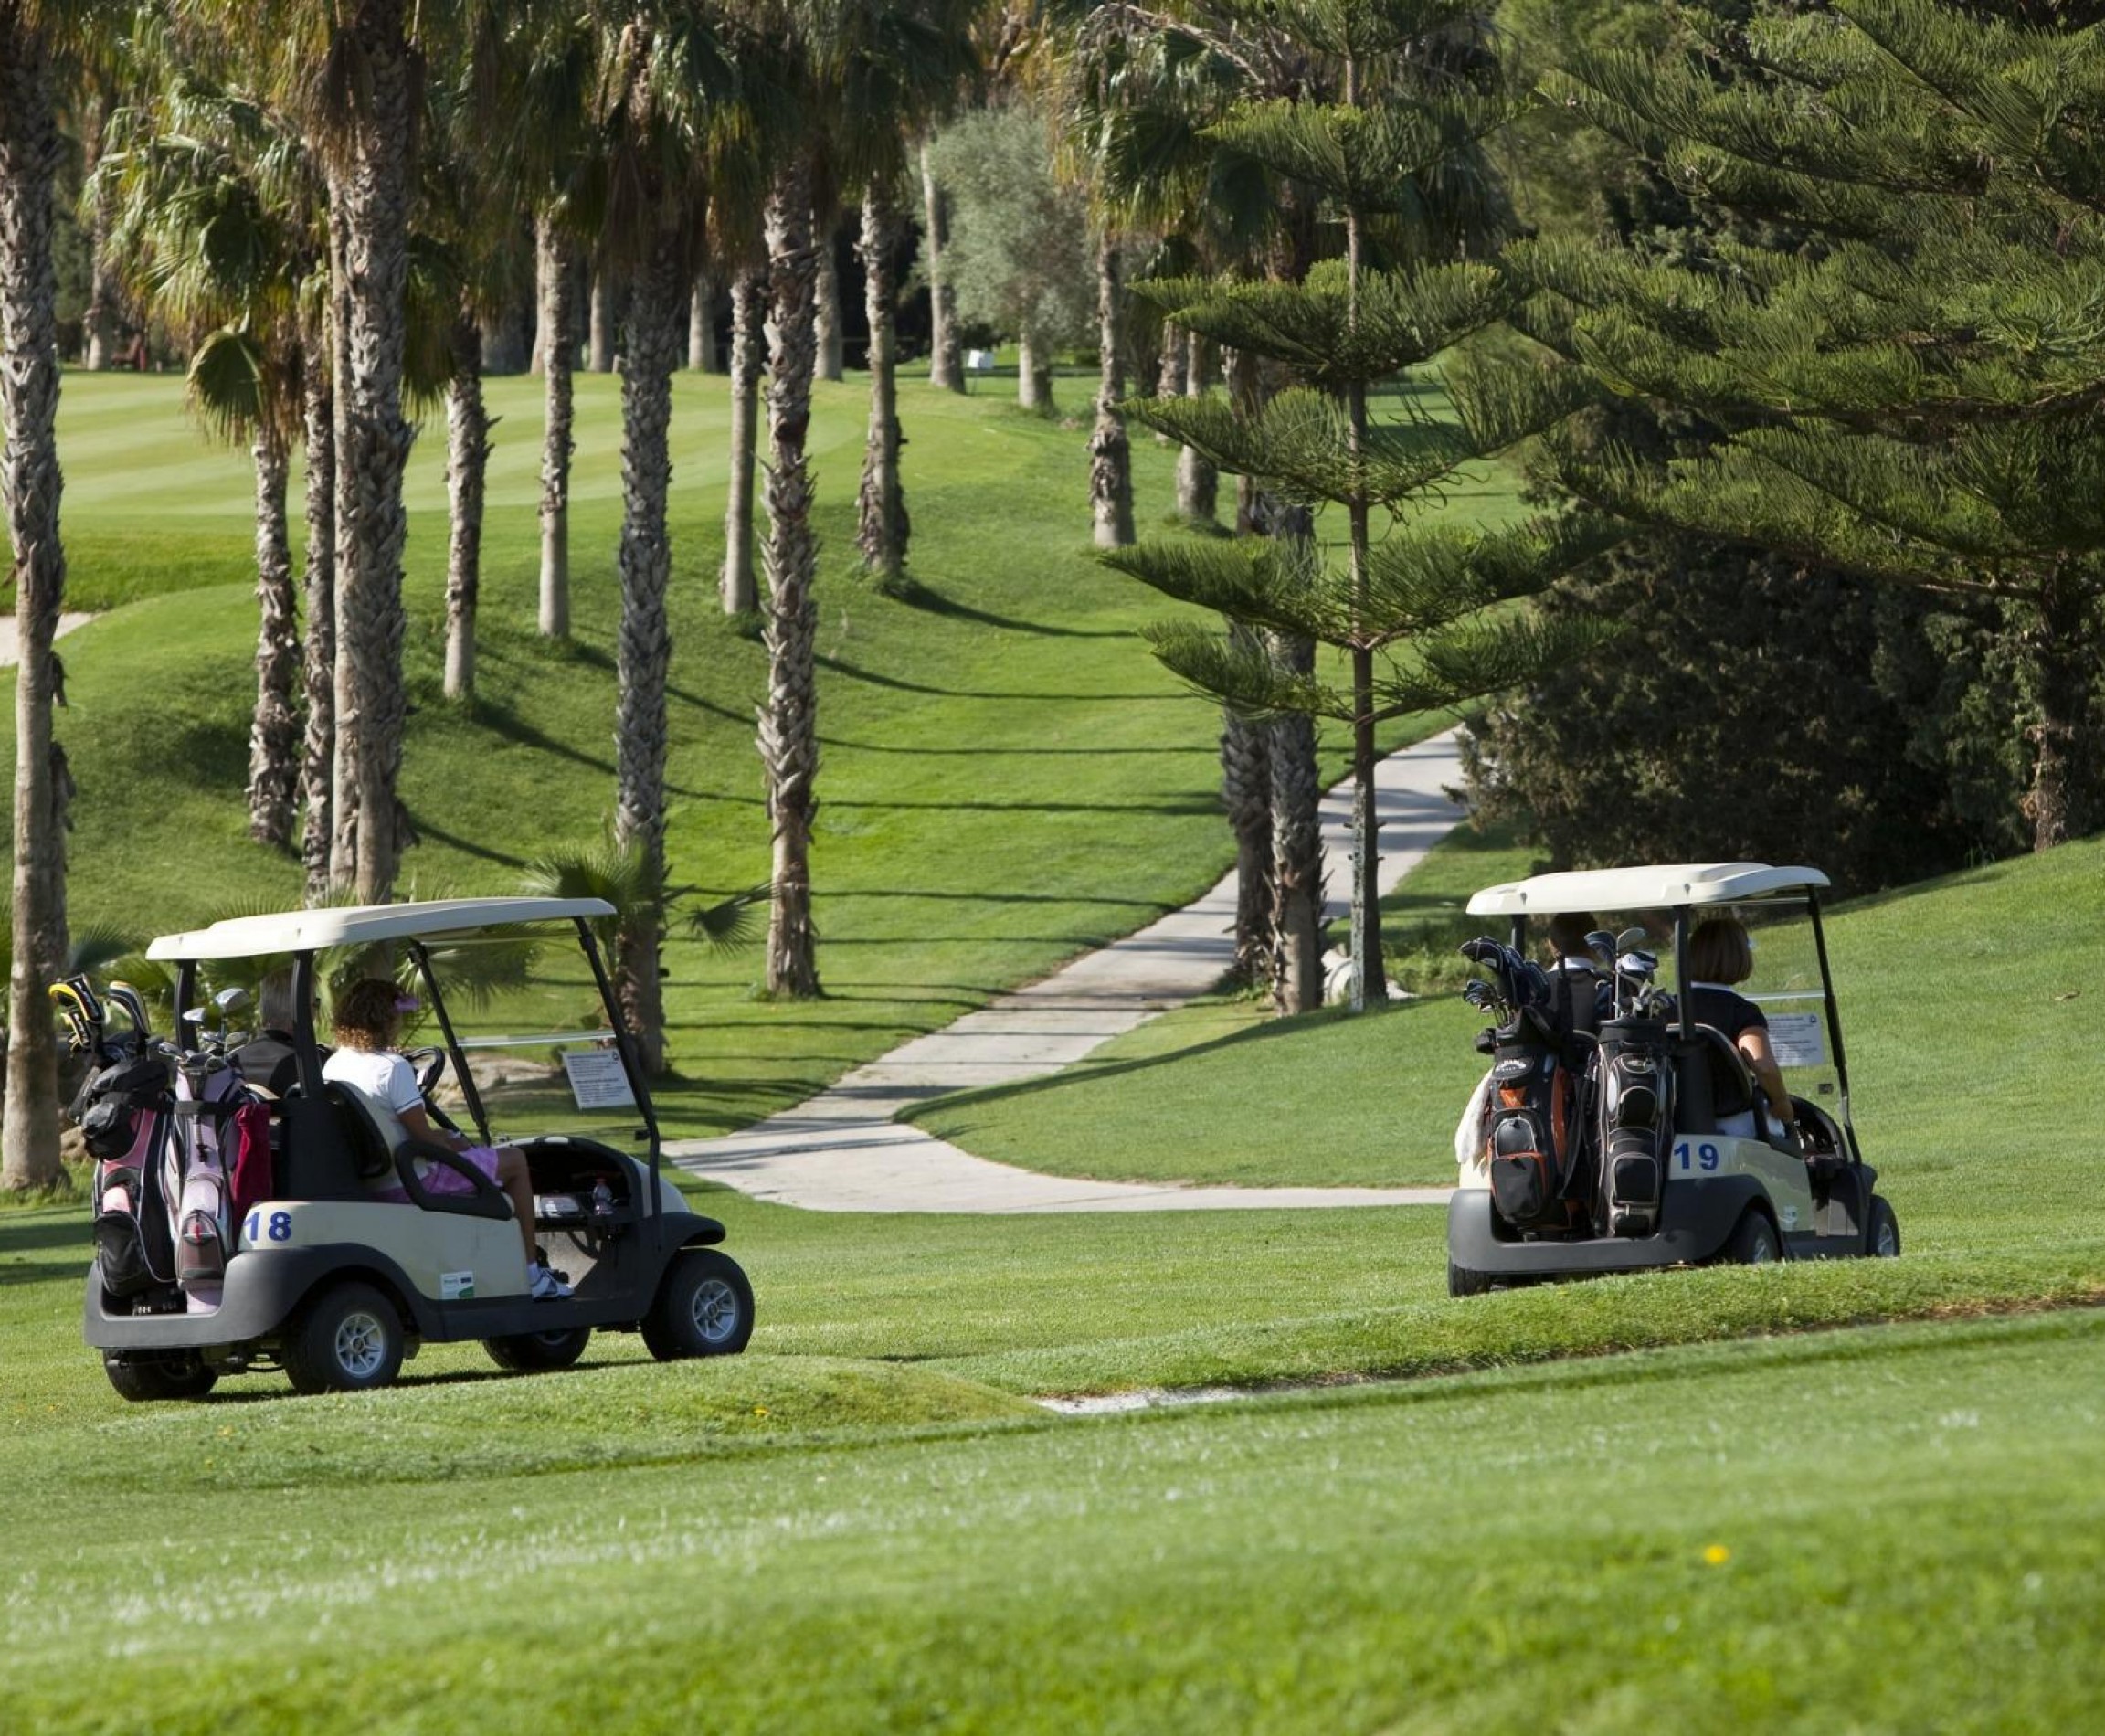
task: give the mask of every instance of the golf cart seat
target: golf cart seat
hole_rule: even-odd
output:
[[[323,1089],[345,1132],[361,1174],[371,1185],[393,1173],[415,1206],[427,1211],[503,1220],[513,1217],[510,1198],[461,1155],[446,1147],[410,1137],[390,1106],[357,1086],[339,1081],[328,1081]],[[431,1192],[418,1167],[419,1163],[457,1170],[475,1185],[468,1196]]]
[[[1761,1121],[1755,1082],[1743,1056],[1720,1030],[1698,1023],[1693,1039],[1680,1048],[1675,1131],[1693,1135],[1717,1133],[1729,1117],[1752,1115],[1759,1131]]]

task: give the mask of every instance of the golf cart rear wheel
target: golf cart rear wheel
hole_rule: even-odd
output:
[[[728,1256],[714,1249],[687,1249],[677,1255],[666,1275],[651,1309],[640,1327],[647,1348],[658,1360],[734,1354],[745,1350],[754,1327],[754,1304],[750,1286],[741,1268]]]
[[[1874,1195],[1871,1201],[1867,1252],[1870,1257],[1890,1258],[1899,1256],[1901,1251],[1901,1241],[1896,1215],[1888,1201],[1880,1196]]]
[[[1715,1258],[1715,1264],[1756,1265],[1778,1262],[1782,1256],[1777,1233],[1765,1212],[1757,1207],[1750,1207],[1743,1213],[1725,1246]]]
[[[518,1372],[555,1371],[571,1367],[580,1359],[593,1334],[590,1328],[578,1328],[484,1339],[483,1348],[501,1368]]]
[[[1496,1286],[1492,1275],[1459,1266],[1451,1260],[1448,1264],[1448,1284],[1450,1296],[1457,1297],[1490,1293]]]
[[[190,1357],[179,1360],[105,1360],[104,1369],[113,1389],[126,1401],[138,1403],[201,1398],[210,1392],[217,1380],[217,1371]]]
[[[401,1318],[393,1301],[369,1283],[348,1281],[329,1286],[306,1306],[284,1341],[280,1359],[294,1389],[302,1394],[371,1390],[390,1384],[398,1373],[405,1349]]]

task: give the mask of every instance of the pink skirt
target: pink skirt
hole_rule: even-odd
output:
[[[428,1193],[439,1197],[466,1197],[477,1191],[469,1178],[450,1166],[418,1159],[418,1175]],[[498,1159],[494,1149],[471,1146],[455,1154],[471,1164],[495,1186],[497,1182]],[[375,1190],[373,1197],[381,1201],[413,1203],[408,1192],[397,1180]]]

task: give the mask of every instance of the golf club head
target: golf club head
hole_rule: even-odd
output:
[[[143,1041],[149,1033],[149,1021],[143,999],[136,989],[128,983],[113,979],[105,989],[105,1000],[122,1010]]]
[[[1645,948],[1650,939],[1649,932],[1642,926],[1634,926],[1624,930],[1613,939],[1613,948],[1618,955]]]
[[[1616,937],[1606,929],[1589,932],[1585,938],[1585,944],[1589,952],[1598,965],[1604,969],[1612,969],[1617,949]]]
[[[249,991],[237,985],[218,991],[213,998],[212,1004],[224,1020],[235,1012],[246,1010],[249,1000]]]
[[[48,986],[48,994],[63,1016],[67,1024],[69,1046],[76,1052],[91,1053],[100,1040],[104,1011],[85,977],[76,977]]]
[[[1617,969],[1620,974],[1635,981],[1648,983],[1656,973],[1658,967],[1657,957],[1649,951],[1632,949],[1624,952],[1617,961]]]
[[[208,1007],[200,1007],[186,1008],[181,1015],[182,1022],[196,1027],[202,1027],[209,1011]]]
[[[1497,999],[1495,991],[1489,983],[1480,979],[1472,979],[1465,984],[1462,992],[1466,1001],[1473,1007],[1484,1011],[1489,1011],[1497,1003]]]

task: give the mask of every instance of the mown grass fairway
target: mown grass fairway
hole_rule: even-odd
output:
[[[667,954],[672,1081],[661,1095],[672,1132],[721,1131],[811,1094],[855,1065],[1198,895],[1232,859],[1218,801],[1217,711],[1179,690],[1135,635],[1171,606],[1088,559],[1085,429],[1014,411],[994,386],[967,399],[903,383],[915,598],[879,597],[854,573],[853,513],[868,394],[861,379],[818,387],[810,451],[820,498],[821,807],[813,857],[824,1002],[775,1006],[755,999],[757,953],[722,957],[676,934]],[[247,842],[244,803],[255,629],[250,482],[244,456],[214,448],[183,418],[176,378],[76,375],[67,378],[61,418],[71,608],[119,609],[65,641],[71,709],[59,721],[79,789],[70,852],[72,918],[151,936],[238,907],[297,904],[297,866]],[[537,854],[597,837],[612,808],[619,468],[619,381],[580,374],[571,522],[575,638],[554,646],[535,633],[540,382],[495,378],[477,704],[457,708],[440,692],[446,520],[443,442],[428,427],[411,459],[406,664],[413,707],[401,787],[422,842],[402,863],[405,895],[509,892]],[[717,608],[729,414],[723,380],[682,374],[675,386],[670,863],[674,882],[727,894],[767,879],[769,842],[753,720],[767,666],[757,634]],[[1151,531],[1170,507],[1172,451],[1144,438],[1134,448],[1141,524]],[[1512,484],[1497,474],[1455,493],[1448,510],[1497,520],[1516,511]],[[1343,772],[1342,741],[1326,754],[1327,777]],[[1079,383],[1061,382],[1067,410],[1082,403]]]

